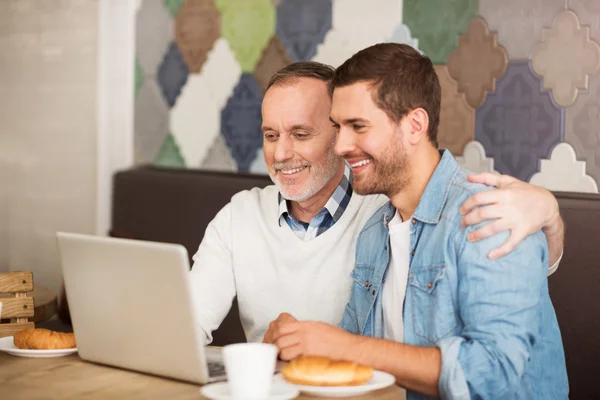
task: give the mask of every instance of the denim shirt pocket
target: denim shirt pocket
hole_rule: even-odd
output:
[[[371,289],[373,276],[375,267],[363,265],[356,265],[350,275],[354,282],[353,292],[351,306],[355,311],[357,318],[357,322],[361,332],[363,331],[374,299]]]
[[[408,295],[410,302],[410,311],[415,335],[427,342],[421,344],[433,344],[451,333],[458,327],[459,318],[454,306],[452,289],[446,274],[445,265],[414,268],[409,275]]]

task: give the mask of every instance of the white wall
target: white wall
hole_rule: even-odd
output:
[[[122,29],[111,30],[110,13],[120,11],[119,7],[132,2],[119,0],[0,0],[0,271],[15,270],[33,271],[36,283],[58,290],[62,282],[54,233],[59,230],[87,233],[106,232],[110,219],[110,177],[115,167],[126,167],[127,157],[109,152],[115,147],[120,148],[114,137],[125,143],[133,136],[127,122],[132,120],[132,107],[127,108],[127,95],[115,104],[110,102],[121,93],[113,89],[129,83],[117,75],[109,58],[120,53],[110,50],[111,34],[102,36],[101,32],[113,32],[112,36],[127,33]],[[133,63],[126,58],[118,60],[123,76],[133,75]],[[117,20],[113,28],[132,19],[132,14]],[[124,50],[133,59],[132,41]],[[133,83],[126,88],[120,88],[121,92],[133,93]],[[107,86],[99,90],[99,81]]]

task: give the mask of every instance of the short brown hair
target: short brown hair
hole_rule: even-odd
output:
[[[441,99],[441,89],[437,75],[430,59],[408,45],[395,43],[380,43],[359,51],[346,61],[337,69],[331,84],[331,90],[363,81],[372,81],[376,90],[373,94],[373,100],[378,107],[387,113],[389,118],[397,123],[412,110],[421,107],[428,113],[429,120],[428,135],[430,142],[437,147],[437,134],[439,122]]]
[[[312,78],[317,79],[329,84],[333,78],[335,72],[334,68],[328,65],[317,62],[311,62],[296,62],[288,65],[277,72],[270,78],[267,86],[267,90],[274,85],[280,85],[293,84],[298,78]]]

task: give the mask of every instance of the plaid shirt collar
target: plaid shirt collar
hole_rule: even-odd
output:
[[[313,219],[309,224],[304,224],[294,219],[289,212],[286,199],[279,193],[278,197],[279,205],[279,225],[281,226],[284,221],[290,225],[290,219],[294,222],[304,225],[305,231],[309,229],[310,225],[314,225],[313,222],[320,217],[320,223],[318,227],[320,234],[330,227],[341,218],[352,196],[352,173],[349,165],[345,162],[344,174],[339,184],[325,206]],[[324,213],[328,213],[330,218],[325,218]]]

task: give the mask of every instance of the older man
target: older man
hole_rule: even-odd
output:
[[[493,261],[487,255],[509,236],[505,232],[473,244],[468,239],[475,227],[461,227],[460,206],[470,196],[491,193],[485,186],[468,182],[467,176],[447,150],[437,150],[437,139],[441,95],[439,82],[431,61],[409,46],[389,43],[373,46],[359,52],[339,67],[333,80],[333,101],[331,120],[339,133],[335,150],[353,166],[355,192],[362,194],[384,193],[390,199],[365,225],[358,238],[352,293],[341,324],[345,330],[318,322],[279,321],[272,330],[271,337],[280,348],[282,358],[287,359],[302,355],[316,355],[355,361],[393,374],[400,385],[408,389],[408,398],[440,397],[451,399],[565,399],[569,396],[564,352],[556,316],[548,293],[547,266],[549,257],[546,238],[540,230],[525,238],[511,253]]]
[[[262,104],[262,129],[264,136],[264,155],[274,186],[237,193],[207,227],[204,238],[194,258],[191,276],[199,324],[209,342],[230,309],[233,299],[237,295],[242,325],[248,341],[261,341],[272,320],[285,310],[299,318],[335,323],[340,321],[352,287],[350,275],[353,266],[356,241],[361,228],[373,213],[388,200],[384,195],[363,196],[353,192],[351,166],[334,153],[336,133],[329,120],[331,102],[328,87],[334,73],[334,68],[314,62],[294,63],[272,76]],[[549,192],[506,177],[491,177],[484,175],[472,179],[501,179],[490,184],[502,184],[507,187],[485,198],[474,198],[465,203],[465,223],[474,224],[485,218],[494,218],[495,229],[480,231],[473,240],[494,234],[496,230],[514,230],[513,241],[505,244],[500,253],[505,253],[526,235],[547,225],[550,237],[560,237],[553,232],[562,232],[556,201]],[[538,214],[525,214],[524,208],[532,201],[537,201],[540,205]],[[562,242],[555,240],[556,260],[562,251]],[[483,208],[473,208],[482,204],[489,204]]]

